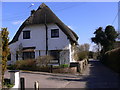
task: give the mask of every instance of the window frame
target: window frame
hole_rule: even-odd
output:
[[[35,52],[31,51],[29,52],[23,52],[22,58],[24,59],[22,60],[31,59],[35,59]],[[27,54],[26,56],[24,55]],[[32,56],[32,54],[33,54],[33,55]],[[26,59],[26,57],[27,57],[27,58]]]
[[[26,30],[28,31],[23,31],[23,39],[30,39],[30,30]]]
[[[58,50],[50,50],[49,53],[49,55],[53,57],[52,62],[53,60],[52,64],[56,64],[60,64],[60,60],[59,62],[60,58],[59,60],[60,56],[60,51]],[[55,63],[54,62],[55,60]],[[57,62],[56,63],[56,61],[57,61]]]
[[[51,38],[59,38],[59,29],[51,29]],[[56,35],[56,33],[57,33],[57,34]]]

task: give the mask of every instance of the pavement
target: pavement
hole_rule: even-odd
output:
[[[34,82],[37,81],[39,82],[39,87],[42,88],[120,88],[120,76],[116,73],[111,70],[100,63],[99,61],[95,60],[91,60],[86,69],[83,73],[84,74],[74,74],[76,75],[68,74],[57,74],[41,72],[22,71],[20,71],[20,77],[24,77],[25,79],[25,87],[28,88],[33,88],[34,86]],[[6,71],[5,77],[8,78],[10,77],[9,73],[7,72]]]

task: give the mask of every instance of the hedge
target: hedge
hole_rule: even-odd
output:
[[[119,73],[120,73],[120,48],[116,48],[118,49],[114,49],[105,53],[105,55],[103,55],[102,62],[107,66],[113,70]]]

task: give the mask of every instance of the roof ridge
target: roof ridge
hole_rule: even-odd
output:
[[[45,7],[49,7],[44,3],[42,3],[38,8],[38,10],[44,8]]]

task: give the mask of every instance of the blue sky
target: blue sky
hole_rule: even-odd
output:
[[[93,32],[100,26],[104,28],[108,25],[111,25],[114,20],[113,26],[114,26],[117,31],[118,27],[118,22],[117,18],[115,19],[116,13],[117,15],[118,9],[118,3],[116,2],[55,2],[45,2],[46,6],[47,4],[51,10],[67,25],[75,32],[76,32],[79,37],[79,44],[82,44],[87,43],[91,44],[91,42],[90,38],[94,36]],[[41,2],[4,2],[2,4],[2,27],[7,27],[10,33],[9,38],[10,36],[10,40],[11,40],[20,26],[23,21],[30,15],[30,11],[34,9],[37,9]],[[31,6],[31,3],[34,3],[34,6]]]

